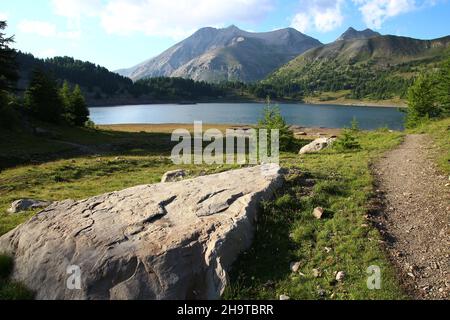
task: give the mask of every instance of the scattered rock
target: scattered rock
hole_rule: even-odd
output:
[[[253,238],[260,201],[269,200],[284,181],[279,165],[264,165],[167,184],[144,185],[79,201],[68,200],[54,203],[32,219],[0,238],[0,252],[13,256],[15,265],[12,277],[36,293],[37,300],[190,300],[219,299],[227,284],[227,271],[240,253],[250,248]],[[67,290],[68,271],[70,266],[77,266],[82,273],[81,290]],[[215,214],[200,217],[196,214],[199,207],[203,213],[210,204]],[[219,213],[212,207],[219,205],[225,198],[227,203]]]
[[[324,213],[324,209],[320,207],[318,207],[314,209],[313,214],[314,217],[319,220],[322,219]]]
[[[280,295],[279,300],[282,301],[287,301],[291,299],[289,296],[285,295]]]
[[[326,247],[323,249],[327,252],[325,253],[329,253],[333,250],[331,248],[327,247]]]
[[[336,277],[336,281],[341,282],[345,279],[346,275],[347,274],[343,271],[339,271],[338,273],[337,271]]]
[[[183,180],[186,176],[187,175],[185,171],[183,170],[173,170],[175,171],[170,171],[164,174],[161,180],[162,183],[175,182]]]
[[[14,201],[11,205],[11,206],[8,210],[8,212],[12,214],[30,210],[45,208],[52,204],[51,203],[51,202],[39,200],[29,199],[19,199],[21,200]]]
[[[318,288],[317,293],[320,297],[325,297],[326,295],[326,291],[323,289],[319,289]]]
[[[312,270],[313,272],[313,276],[316,278],[320,278],[322,276],[322,272],[318,269],[314,269]]]
[[[293,262],[292,264],[291,262],[290,268],[293,273],[297,273],[299,271],[301,264],[300,262]]]
[[[318,152],[332,145],[336,140],[336,138],[320,138],[315,140],[311,143],[305,146],[301,149],[299,153],[300,155]]]

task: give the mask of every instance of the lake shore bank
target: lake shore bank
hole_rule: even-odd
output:
[[[97,125],[99,129],[112,131],[138,133],[140,132],[151,133],[171,133],[177,129],[186,129],[191,132],[195,131],[192,123],[190,124],[126,124],[104,125]],[[334,136],[339,135],[343,129],[333,128],[305,127],[297,126],[291,126],[291,128],[298,137],[309,137]],[[211,129],[217,129],[224,132],[228,129],[248,129],[253,127],[256,125],[212,124],[203,124],[203,131]]]

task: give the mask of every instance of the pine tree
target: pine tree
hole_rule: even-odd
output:
[[[73,110],[74,120],[74,124],[77,126],[84,126],[85,124],[89,119],[89,112],[85,99],[79,86],[77,85],[76,85],[72,94],[71,99],[71,110]]]
[[[4,21],[0,21],[0,127],[12,127],[17,119],[17,107],[12,92],[15,88],[18,77],[18,70],[15,59],[16,55],[15,51],[8,46],[13,42],[13,37],[6,37],[4,31],[8,24]]]
[[[63,103],[55,80],[39,70],[35,70],[32,75],[29,87],[25,93],[25,106],[31,115],[42,121],[54,123],[60,122],[64,109]]]
[[[438,101],[441,111],[444,116],[450,116],[450,58],[442,64],[439,74],[438,82],[439,80],[438,87],[438,91],[437,95]]]
[[[18,79],[18,68],[15,59],[16,55],[16,51],[8,47],[14,42],[13,37],[6,37],[4,32],[2,31],[7,27],[7,23],[4,21],[0,21],[0,91],[12,91],[15,87],[15,85]]]
[[[440,108],[437,105],[436,79],[431,74],[420,74],[408,91],[408,106],[406,124],[407,127],[415,127],[422,119],[429,118],[433,118],[439,116],[441,112]]]
[[[63,110],[62,119],[69,124],[74,125],[75,123],[75,112],[73,107],[72,98],[72,92],[70,86],[70,84],[66,81],[65,80],[62,87],[59,91],[60,96],[62,104],[63,104]]]

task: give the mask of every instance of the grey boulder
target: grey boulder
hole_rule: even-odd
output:
[[[332,145],[336,140],[336,138],[320,138],[315,140],[301,149],[299,153],[301,155],[305,154],[316,153]]]
[[[11,205],[11,206],[7,211],[12,214],[30,210],[39,209],[47,207],[51,204],[51,202],[38,200],[30,199],[20,199],[16,201],[14,201]]]
[[[0,252],[11,255],[15,261],[13,279],[21,282],[36,293],[36,299],[142,300],[149,299],[219,299],[228,283],[227,271],[240,253],[250,247],[254,236],[255,225],[260,202],[273,196],[273,192],[282,185],[283,177],[279,165],[262,165],[178,182],[139,186],[78,201],[68,200],[54,203],[27,222],[0,238]]]

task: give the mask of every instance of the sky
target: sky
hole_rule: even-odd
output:
[[[450,0],[0,0],[0,19],[8,22],[7,35],[15,35],[15,48],[42,58],[57,56],[70,56],[104,66],[111,70],[130,67],[155,56],[193,33],[200,28],[209,26],[219,28],[235,25],[247,31],[262,32],[288,27],[292,27],[325,43],[332,42],[350,26],[359,29],[371,28],[383,34],[390,34],[425,39],[431,39],[450,35]]]

